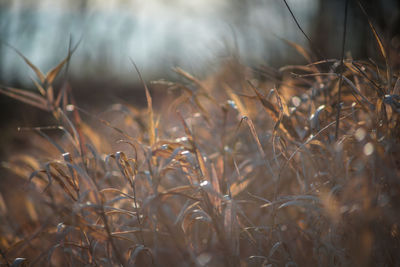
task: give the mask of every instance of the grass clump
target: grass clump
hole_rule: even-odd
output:
[[[38,76],[38,94],[14,88],[0,87],[2,93],[52,113],[58,123],[55,127],[36,128],[35,151],[13,155],[2,165],[27,181],[25,195],[20,197],[18,205],[0,199],[0,233],[1,263],[10,266],[29,264],[36,266],[224,266],[393,266],[399,264],[399,205],[400,201],[399,160],[400,129],[399,78],[395,71],[387,71],[369,61],[359,61],[348,58],[315,62],[301,66],[287,66],[275,71],[269,68],[249,69],[235,61],[227,62],[217,73],[201,81],[178,67],[175,71],[182,77],[180,82],[157,81],[153,85],[163,87],[170,93],[160,106],[153,107],[150,91],[144,84],[148,107],[142,110],[129,105],[115,104],[101,114],[93,115],[77,106],[65,86],[56,93],[51,83],[69,58],[70,52],[65,60],[46,76],[24,57]],[[27,213],[23,220],[13,215],[13,208]],[[337,127],[337,104],[341,104],[340,127]]]

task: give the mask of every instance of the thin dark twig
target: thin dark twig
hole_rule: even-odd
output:
[[[312,49],[319,59],[324,59],[324,57],[319,49],[315,47],[313,43],[306,33],[304,31],[300,25],[294,14],[288,4],[286,0],[283,0],[295,23],[299,29],[308,41],[310,45],[311,49]]]
[[[342,48],[341,55],[341,59],[339,71],[339,86],[338,90],[337,109],[336,121],[335,136],[335,140],[339,139],[338,138],[339,127],[340,121],[340,115],[341,107],[340,103],[341,97],[341,93],[343,78],[344,57],[344,53],[346,37],[347,25],[347,20],[348,6],[349,0],[346,0],[345,7],[344,21],[343,28]]]

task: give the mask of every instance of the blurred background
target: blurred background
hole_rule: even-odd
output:
[[[79,0],[1,0],[0,5],[0,84],[31,86],[30,70],[20,57],[11,49],[4,44],[8,44],[17,49],[43,71],[47,71],[66,56],[70,40],[75,44],[81,40],[78,48],[71,61],[69,75],[72,80],[87,81],[92,80],[116,83],[128,83],[138,81],[128,58],[132,58],[140,68],[145,77],[151,79],[170,76],[172,67],[179,66],[191,72],[201,75],[225,57],[237,54],[243,63],[254,66],[261,64],[276,66],[299,63],[296,53],[285,44],[280,38],[295,42],[307,48],[308,44],[291,17],[283,1],[279,0],[194,0],[190,1],[178,0],[125,1],[121,0],[95,1]],[[340,46],[345,0],[287,0],[302,27],[325,58],[336,58],[340,56]],[[366,0],[361,1],[387,41],[399,44],[399,40],[395,38],[400,24],[399,17],[399,2],[394,0],[377,1]],[[355,1],[350,1],[348,42],[346,48],[355,58],[371,56],[367,50],[374,46],[367,45],[372,36],[366,22]]]
[[[297,27],[283,1],[279,0],[167,0],[134,0],[130,1],[120,0],[0,0],[0,85],[31,89],[33,73],[20,57],[7,44],[17,49],[45,73],[66,57],[70,41],[74,44],[80,43],[71,60],[67,77],[75,94],[82,105],[106,101],[111,105],[109,95],[115,96],[115,102],[120,98],[139,103],[143,102],[143,90],[138,83],[138,78],[130,62],[130,57],[134,60],[147,81],[163,78],[174,79],[172,68],[178,66],[200,77],[214,71],[223,60],[236,55],[242,63],[251,66],[265,65],[276,67],[285,65],[306,63],[282,38],[309,48],[309,44]],[[325,58],[340,58],[345,0],[286,0],[302,27]],[[399,3],[395,0],[361,0],[367,11],[391,52],[392,58],[398,64],[398,53],[400,44],[399,29]],[[361,12],[355,1],[350,1],[349,10],[347,49],[355,59],[372,57],[379,61],[379,55],[366,19]],[[3,130],[14,122],[19,125],[28,126],[40,124],[44,115],[32,108],[0,95],[0,126]]]
[[[178,0],[166,1],[162,0],[140,1],[35,0],[12,0],[2,4],[0,26],[2,40],[16,48],[41,69],[48,70],[66,55],[70,37],[74,43],[82,40],[70,64],[70,76],[75,79],[110,79],[115,78],[118,82],[134,80],[136,75],[132,75],[132,67],[129,57],[133,59],[140,68],[144,76],[151,78],[167,75],[170,67],[179,66],[191,72],[202,72],[212,64],[235,50],[246,63],[258,64],[287,57],[283,54],[286,49],[278,49],[283,44],[277,37],[292,40],[304,45],[304,40],[293,23],[282,1],[272,0],[243,1],[239,0],[196,0],[190,1]],[[2,81],[8,83],[16,81],[29,85],[29,70],[19,56],[3,44],[1,49],[0,76]],[[315,19],[318,9],[318,0],[297,0],[289,2],[307,31],[311,30],[311,22]]]

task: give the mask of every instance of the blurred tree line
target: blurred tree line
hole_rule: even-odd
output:
[[[71,27],[89,28],[98,22],[87,18],[93,16],[91,11],[95,8],[112,11],[112,5],[104,1],[93,1],[79,0],[54,2],[45,0],[2,0],[0,6],[0,83],[10,79],[10,72],[5,71],[14,65],[4,60],[12,51],[4,43],[14,44],[16,40],[26,46],[28,51],[41,47],[49,67],[55,64],[55,56],[59,60],[65,54]],[[175,0],[167,4],[162,1],[154,0],[154,6],[159,6],[162,14],[162,8],[171,9],[174,4],[184,10],[179,12],[193,12],[193,17],[198,18],[200,23],[216,16],[231,26],[232,32],[226,35],[235,35],[231,39],[235,38],[241,52],[250,64],[259,64],[267,61],[276,66],[292,63],[296,54],[277,40],[276,36],[272,36],[271,32],[278,36],[308,46],[307,42],[298,30],[282,0],[254,0],[248,1],[236,0],[206,1],[207,5],[198,3],[199,7],[180,0]],[[194,57],[199,62],[203,57],[199,55],[193,55],[197,48],[196,43],[207,38],[211,39],[227,29],[216,25],[212,21],[196,31],[209,33],[219,30],[209,36],[189,37],[190,31],[169,18],[165,21],[172,25],[144,24],[144,32],[149,27],[149,34],[157,34],[154,28],[164,27],[171,31],[162,36],[160,40],[149,38],[148,43],[142,43],[143,36],[148,37],[145,32],[135,38],[133,44],[139,55],[133,55],[143,67],[150,61],[165,62],[151,65],[150,68],[167,68],[172,65],[184,64],[187,58]],[[326,59],[340,57],[345,0],[305,0],[301,1],[287,0],[299,22]],[[100,71],[103,78],[115,70],[121,72],[122,65],[112,59],[122,54],[114,51],[128,49],[130,45],[115,47],[116,39],[122,39],[143,30],[135,30],[138,25],[138,21],[128,21],[128,18],[115,22],[112,18],[104,17],[105,22],[88,35],[86,44],[80,44],[85,52],[79,55],[84,59],[79,63],[85,65],[82,69],[92,69],[96,75]],[[394,63],[398,63],[400,40],[399,34],[400,3],[396,0],[360,0],[382,37]],[[373,57],[376,53],[375,45],[371,31],[368,26],[367,20],[358,7],[357,0],[350,0],[349,4],[346,51],[350,51],[354,58],[364,58]],[[49,9],[52,5],[56,12],[51,11],[46,13],[49,17],[48,25],[37,17],[39,9]],[[139,1],[129,3],[139,15],[144,5]],[[158,52],[145,46],[153,46],[160,42]],[[192,27],[198,22],[187,19]],[[121,1],[120,8],[128,4]],[[59,18],[53,18],[58,14],[65,14]],[[187,48],[190,41],[194,49]],[[186,53],[184,60],[182,55],[177,53]],[[162,18],[154,18],[155,23]],[[85,25],[89,20],[93,25]],[[125,57],[132,56],[129,51]],[[208,39],[203,46],[209,45]],[[55,29],[54,23],[60,23]],[[38,60],[37,54],[32,60]],[[307,2],[308,6],[300,5]],[[198,15],[202,12],[208,15]],[[80,36],[74,36],[76,41]],[[97,69],[100,65],[104,69]],[[211,11],[214,7],[217,11]],[[140,61],[141,55],[144,61]],[[189,65],[195,65],[191,61]]]

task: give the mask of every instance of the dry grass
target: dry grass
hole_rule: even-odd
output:
[[[144,85],[148,106],[145,110],[118,104],[101,114],[93,115],[75,105],[66,86],[56,94],[51,84],[61,68],[70,59],[70,52],[65,61],[45,76],[25,58],[38,76],[38,94],[14,88],[0,87],[2,93],[52,113],[59,124],[53,127],[32,129],[40,134],[34,141],[36,149],[12,156],[2,165],[26,181],[24,194],[11,203],[0,197],[0,235],[1,263],[7,266],[20,266],[28,263],[34,266],[275,266],[394,266],[399,264],[400,147],[400,81],[397,73],[367,61],[343,60],[343,72],[339,69],[342,60],[329,60],[302,66],[290,66],[275,70],[261,68],[257,71],[244,67],[234,60],[225,63],[220,71],[207,79],[201,80],[179,68],[175,71],[182,77],[181,82],[155,82],[153,86],[162,86],[171,93],[161,107],[153,107],[150,90]],[[342,73],[340,127],[335,141],[338,90],[340,79]],[[58,133],[58,137],[49,137],[49,132]]]

